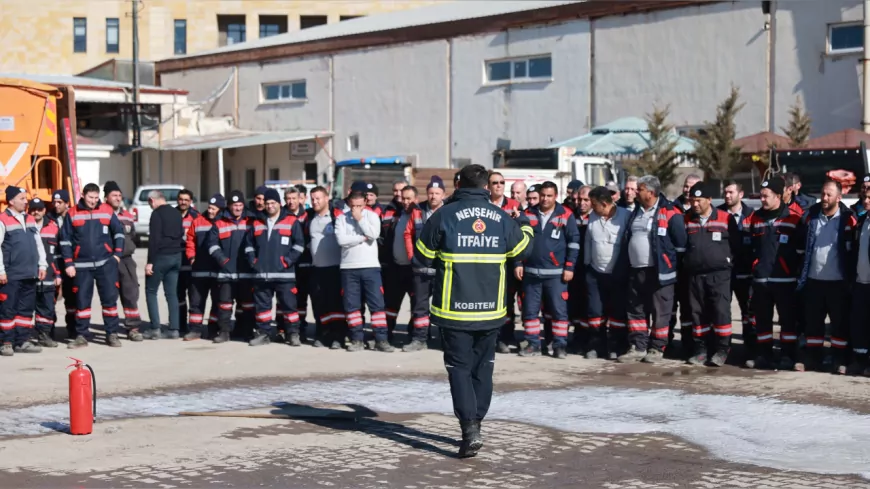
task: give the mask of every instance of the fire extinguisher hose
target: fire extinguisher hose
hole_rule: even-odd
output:
[[[97,410],[96,405],[97,407],[97,392],[95,374],[93,368],[89,364],[85,364],[85,367],[87,367],[91,374],[92,380],[92,395],[93,409],[93,413],[94,423],[96,420]]]

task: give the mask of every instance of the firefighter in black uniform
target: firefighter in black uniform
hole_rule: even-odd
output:
[[[687,362],[693,365],[704,365],[708,358],[707,345],[710,334],[715,337],[715,349],[709,363],[714,366],[720,367],[724,365],[729,351],[731,335],[730,286],[733,251],[740,247],[741,237],[736,223],[727,212],[712,207],[712,196],[718,188],[704,182],[698,182],[691,189],[692,210],[685,215],[687,239],[686,251],[683,258],[683,269],[689,285],[689,307],[693,324],[694,352]]]
[[[731,249],[733,254],[731,285],[732,294],[736,298],[741,312],[742,330],[745,357],[754,359],[756,354],[756,343],[755,318],[750,309],[750,305],[752,278],[751,237],[744,233],[744,222],[749,216],[753,210],[743,200],[744,194],[741,184],[732,181],[725,184],[724,193],[724,203],[717,208],[728,213],[737,226],[738,231],[742,234],[738,249]]]
[[[435,268],[430,316],[432,323],[440,327],[444,353],[444,360],[450,382],[454,411],[460,422],[462,433],[462,441],[459,451],[459,457],[474,457],[483,444],[479,426],[488,411],[492,395],[492,379],[498,333],[507,315],[507,305],[505,300],[506,272],[527,258],[529,239],[508,213],[490,204],[487,189],[488,173],[484,167],[472,164],[460,170],[458,186],[451,203],[430,217],[419,236],[415,248],[415,268]]]

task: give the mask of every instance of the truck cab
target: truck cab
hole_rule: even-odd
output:
[[[866,146],[863,142],[856,148],[804,149],[772,149],[770,153],[770,160],[774,168],[778,167],[783,172],[790,172],[798,174],[801,179],[801,192],[817,200],[821,192],[823,184],[830,179],[828,172],[835,170],[842,170],[853,173],[857,184],[848,189],[844,187],[842,202],[849,207],[858,202],[861,183],[866,175],[870,175],[870,162]]]
[[[387,156],[383,157],[357,158],[339,161],[335,163],[335,171],[332,191],[334,199],[342,199],[347,195],[353,182],[358,180],[377,185],[380,192],[378,203],[387,204],[392,200],[392,186],[395,181],[411,182],[411,168],[417,158],[413,156]]]
[[[574,147],[563,146],[555,148],[501,150],[494,152],[494,170],[500,172],[505,178],[507,187],[517,181],[522,181],[528,186],[550,180],[557,184],[561,193],[571,180],[581,180],[585,185],[602,186],[615,179],[614,163],[609,159],[601,157],[577,155]]]

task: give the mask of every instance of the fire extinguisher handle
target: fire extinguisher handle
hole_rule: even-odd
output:
[[[67,366],[66,368],[75,367],[80,367],[83,365],[83,361],[75,358],[73,357],[67,357],[70,359],[77,363],[75,363]]]

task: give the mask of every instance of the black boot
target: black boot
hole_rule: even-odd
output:
[[[484,444],[480,433],[480,421],[470,421],[466,422],[461,422],[462,439],[458,455],[461,458],[475,457]]]

